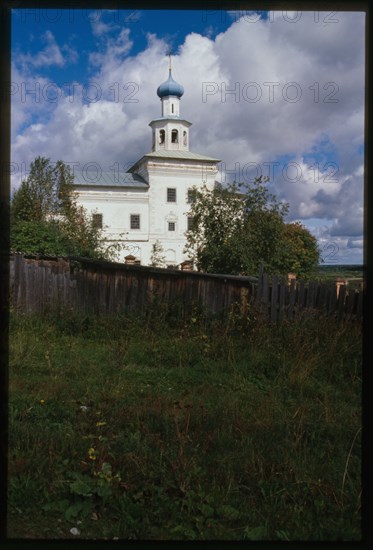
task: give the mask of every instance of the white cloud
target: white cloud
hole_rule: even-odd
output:
[[[66,65],[69,62],[75,63],[77,61],[78,55],[75,50],[66,44],[61,47],[57,44],[54,36],[51,31],[47,30],[42,36],[42,41],[46,44],[44,48],[35,55],[29,53],[25,54],[20,54],[16,56],[16,63],[24,68],[38,68],[55,66],[62,67]]]
[[[138,22],[141,18],[142,14],[141,11],[136,10],[131,12],[127,15],[125,16],[124,21],[126,23],[133,23]]]
[[[116,63],[121,61],[129,52],[133,44],[129,37],[130,33],[130,30],[124,27],[116,38],[108,38],[103,52],[92,52],[89,56],[89,61],[94,65],[99,67],[104,66],[108,63],[110,64],[114,59]]]
[[[16,138],[17,134],[21,136],[23,132],[22,128],[26,129],[28,124],[30,124],[36,116],[46,121],[55,108],[55,105],[51,102],[46,100],[51,93],[59,88],[50,80],[41,76],[34,77],[27,72],[23,72],[14,64],[12,64],[11,73],[11,129],[12,141]]]
[[[89,14],[89,18],[93,34],[97,37],[101,37],[106,34],[114,31],[120,27],[112,22],[113,21],[105,22],[104,23],[103,18],[104,14],[108,13],[112,13],[111,10],[101,10],[99,11],[94,11]]]

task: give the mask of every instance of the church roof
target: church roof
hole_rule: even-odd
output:
[[[197,153],[194,153],[190,151],[178,150],[157,150],[159,151],[150,152],[143,156],[148,157],[171,158],[179,159],[196,160],[207,161],[220,162],[222,159],[218,159]]]
[[[128,188],[148,188],[149,186],[145,179],[136,173],[122,172],[116,172],[103,172],[97,175],[96,172],[89,173],[89,172],[74,174],[74,185],[79,186],[123,187]]]
[[[132,172],[132,170],[136,170],[139,164],[144,160],[148,158],[164,158],[186,160],[193,160],[203,162],[214,162],[216,163],[221,161],[221,159],[218,159],[197,153],[194,153],[190,151],[180,150],[159,150],[157,151],[153,151],[146,154],[135,163],[129,168],[129,172]]]
[[[182,119],[177,115],[168,115],[166,116],[162,116],[156,119],[153,119],[149,124],[150,127],[155,122],[162,121],[162,122],[170,120],[174,120],[177,122],[181,122],[185,123],[190,126],[193,124],[184,119]]]

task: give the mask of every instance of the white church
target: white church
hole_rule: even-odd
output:
[[[93,216],[94,223],[103,228],[105,237],[105,246],[122,241],[123,247],[119,260],[144,265],[150,265],[155,243],[160,244],[166,265],[177,268],[188,265],[189,259],[183,251],[186,243],[185,233],[192,222],[189,213],[192,187],[201,188],[205,186],[210,189],[214,187],[219,159],[192,152],[189,149],[191,123],[180,117],[180,100],[184,92],[183,87],[173,79],[170,58],[169,78],[157,88],[157,93],[161,102],[161,116],[149,122],[152,133],[152,149],[135,163],[127,172],[103,173],[98,177],[90,181],[81,174],[75,176],[75,189],[79,203]]]

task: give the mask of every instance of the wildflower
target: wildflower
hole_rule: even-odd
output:
[[[99,427],[103,426],[107,424],[105,421],[98,421],[100,422],[96,422],[96,426]]]
[[[42,405],[46,404],[45,403],[45,400],[43,399],[42,399],[38,402]]]
[[[92,447],[88,449],[88,455],[89,459],[93,461],[96,460],[98,454],[96,450]]]
[[[74,527],[70,529],[70,532],[71,534],[76,536],[80,534],[79,528],[78,530],[76,527]]]

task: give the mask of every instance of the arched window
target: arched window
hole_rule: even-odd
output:
[[[160,144],[164,144],[165,140],[165,130],[161,129],[159,133],[159,142]]]
[[[187,133],[185,130],[183,133],[183,142],[184,146],[187,146]]]
[[[173,129],[171,133],[171,142],[174,143],[178,143],[178,130],[174,129]]]

